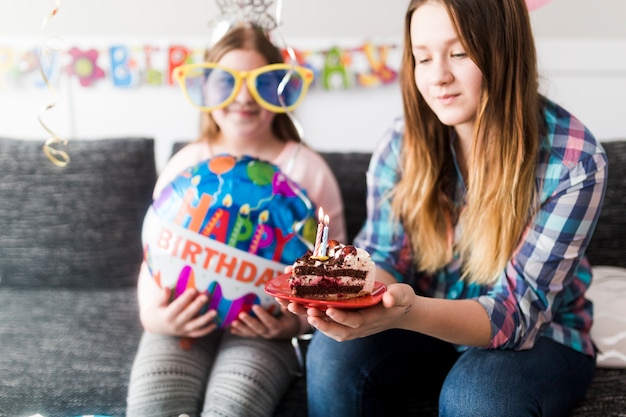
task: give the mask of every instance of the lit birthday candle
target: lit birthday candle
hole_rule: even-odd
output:
[[[318,223],[316,236],[314,249],[313,252],[313,257],[317,257],[320,253],[321,245],[323,230],[323,223],[324,213],[322,208],[320,207],[318,211],[318,218],[319,222]]]
[[[329,220],[329,216],[325,214],[324,219],[324,224],[320,251],[319,256],[324,257],[326,256],[327,249],[328,243]]]

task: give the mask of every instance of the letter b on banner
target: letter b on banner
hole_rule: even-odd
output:
[[[133,85],[133,80],[130,62],[130,52],[128,48],[124,46],[112,46],[109,51],[110,52],[111,66],[111,77],[114,85],[120,87],[127,87]]]

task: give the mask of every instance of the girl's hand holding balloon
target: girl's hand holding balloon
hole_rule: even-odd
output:
[[[214,321],[217,316],[216,310],[201,311],[207,305],[209,300],[206,294],[200,293],[195,289],[190,288],[170,303],[171,292],[170,288],[159,289],[160,293],[158,297],[154,297],[153,302],[145,305],[141,312],[141,320],[147,330],[154,333],[185,337],[196,338],[207,335],[216,329],[217,325]]]
[[[246,337],[260,337],[268,339],[284,339],[293,337],[298,335],[302,326],[300,322],[306,322],[305,317],[301,318],[286,311],[277,316],[273,315],[265,309],[259,305],[254,305],[252,308],[253,315],[243,312],[239,314],[238,319],[233,322],[231,326],[231,332],[239,336]]]

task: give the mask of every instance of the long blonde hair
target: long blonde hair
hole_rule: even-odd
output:
[[[281,50],[273,44],[264,30],[257,26],[246,23],[242,23],[232,28],[209,49],[205,54],[205,61],[210,62],[217,62],[228,52],[236,49],[253,50],[261,54],[266,59],[268,64],[281,63],[285,62]],[[301,142],[301,138],[297,128],[287,114],[281,113],[275,115],[272,124],[272,131],[278,139],[285,142],[290,141]],[[210,141],[216,138],[221,130],[210,113],[202,113],[201,134],[197,141]]]
[[[417,89],[414,76],[415,62],[411,49],[410,25],[413,12],[428,0],[412,0],[405,15],[404,46],[400,73],[405,121],[401,178],[392,195],[392,210],[408,232],[417,269],[432,273],[450,262],[455,252],[460,254],[463,264],[463,277],[470,282],[490,285],[500,274],[517,246],[527,224],[536,209],[537,188],[535,177],[540,145],[540,126],[541,98],[539,94],[536,55],[530,22],[524,0],[438,0],[446,9],[468,55],[483,73],[483,87],[475,125],[471,154],[468,163],[466,204],[461,211],[453,203],[451,196],[454,181],[451,177],[453,158],[450,144],[452,129],[442,124],[427,105]],[[463,231],[458,241],[454,242],[454,227],[458,221]]]

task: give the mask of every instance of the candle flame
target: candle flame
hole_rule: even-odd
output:
[[[329,224],[329,217],[330,216],[326,215],[324,217],[324,222],[325,226],[328,226]]]
[[[324,216],[324,212],[322,207],[320,207],[318,211],[318,217],[319,223],[322,223]]]
[[[267,222],[269,218],[269,214],[268,210],[264,210],[260,213],[259,218],[259,223],[263,223]]]

